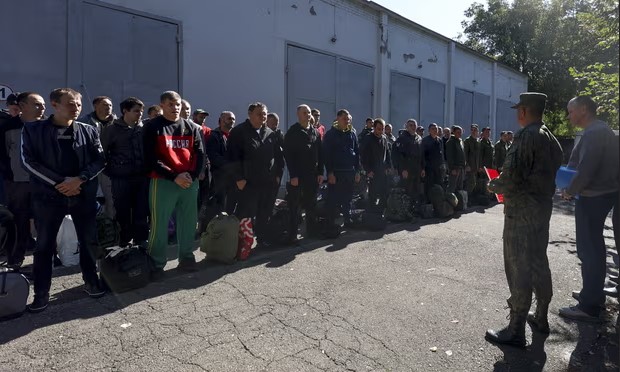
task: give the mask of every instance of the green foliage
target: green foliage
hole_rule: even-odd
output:
[[[511,3],[506,0],[487,0],[487,4],[473,3],[465,13],[467,19],[463,22],[466,45],[528,75],[529,79],[528,90],[543,92],[549,95],[547,121],[553,132],[572,133],[572,129],[565,117],[565,108],[568,101],[577,94],[590,94],[601,107],[602,118],[617,126],[618,122],[618,2],[610,0],[515,0]]]

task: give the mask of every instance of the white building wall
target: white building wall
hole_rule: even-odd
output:
[[[484,59],[473,53],[460,47],[456,47],[454,84],[456,88],[465,90],[478,92],[487,95],[491,95],[493,80],[493,72],[492,74],[493,64],[491,61]]]
[[[407,26],[402,22],[397,20],[392,19],[390,23],[389,32],[390,68],[394,71],[417,77],[426,78],[447,84],[448,57],[448,43],[442,40],[435,39],[419,31]]]
[[[183,53],[182,78],[183,95],[197,108],[203,108],[211,112],[210,125],[214,127],[217,114],[224,109],[236,112],[239,121],[243,120],[248,103],[257,100],[265,102],[270,109],[286,117],[287,103],[287,86],[286,65],[287,43],[338,56],[373,66],[375,75],[373,113],[377,116],[389,116],[390,73],[394,71],[420,78],[434,80],[445,84],[445,125],[450,124],[454,114],[454,95],[457,88],[489,95],[491,100],[490,117],[494,121],[495,99],[514,100],[528,87],[526,77],[500,65],[494,68],[493,62],[459,45],[451,47],[450,41],[414,26],[391,13],[373,9],[360,1],[346,0],[305,1],[289,0],[234,0],[218,1],[186,0],[182,3],[165,0],[102,0],[108,3],[182,21],[183,30],[182,49]]]

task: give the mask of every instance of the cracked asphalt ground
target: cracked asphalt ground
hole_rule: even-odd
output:
[[[551,241],[548,252],[553,276],[554,296],[551,306],[551,336],[546,337],[526,331],[531,346],[525,350],[495,346],[484,341],[485,329],[507,325],[505,305],[508,292],[503,266],[501,233],[503,225],[502,205],[471,211],[448,221],[431,220],[418,224],[389,225],[384,234],[352,231],[333,241],[309,241],[296,247],[266,252],[255,252],[249,261],[229,266],[202,263],[200,272],[188,274],[177,272],[172,248],[166,278],[139,290],[120,295],[109,294],[98,300],[86,298],[80,289],[81,279],[74,267],[55,270],[52,305],[45,312],[0,323],[0,371],[402,371],[618,371],[618,304],[609,299],[607,322],[602,327],[568,322],[556,315],[559,308],[573,303],[570,291],[580,289],[580,268],[575,252],[575,228],[570,204],[558,202],[551,224]],[[616,253],[609,219],[605,233],[610,255]],[[609,257],[610,271],[616,271]]]

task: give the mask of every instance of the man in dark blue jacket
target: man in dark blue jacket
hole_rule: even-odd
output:
[[[422,139],[417,130],[418,127],[416,119],[409,119],[405,125],[405,129],[397,140],[394,146],[394,156],[397,169],[403,185],[415,206],[420,202],[421,188],[421,181],[425,176],[425,163]]]
[[[327,206],[329,210],[329,223],[333,224],[339,211],[343,214],[345,221],[345,225],[351,224],[350,210],[354,184],[360,182],[360,159],[358,141],[351,124],[352,117],[347,110],[342,109],[337,112],[337,119],[333,126],[326,134],[323,141],[323,150],[325,162],[325,166],[328,177],[328,191]]]
[[[224,210],[231,215],[234,211],[235,205],[235,192],[229,170],[227,166],[226,152],[227,148],[227,142],[231,129],[234,127],[236,119],[234,113],[229,111],[225,111],[220,114],[217,128],[213,130],[205,145],[206,149],[206,153],[211,166],[212,180],[211,193],[217,212]]]
[[[46,120],[25,124],[22,133],[22,162],[31,179],[33,207],[33,214],[38,235],[36,248],[34,254],[34,299],[29,308],[29,312],[39,312],[47,309],[52,276],[52,258],[55,250],[57,233],[65,215],[70,214],[76,229],[80,250],[80,265],[86,293],[93,298],[101,297],[104,293],[97,274],[93,253],[97,243],[96,208],[97,177],[106,165],[97,130],[91,126],[77,121],[81,108],[81,94],[69,88],[60,88],[51,92],[50,99],[55,113]]]

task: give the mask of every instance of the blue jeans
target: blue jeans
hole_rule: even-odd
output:
[[[617,200],[617,193],[613,193],[594,197],[581,196],[576,201],[575,214],[576,228],[577,254],[582,263],[581,267],[583,286],[580,295],[580,307],[584,312],[597,317],[604,308],[605,300],[605,295],[603,291],[606,273],[606,250],[603,233],[605,220]]]

